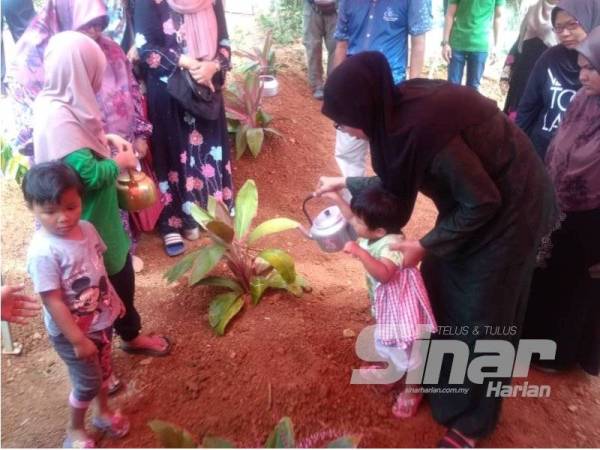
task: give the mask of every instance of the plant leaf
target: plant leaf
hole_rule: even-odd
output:
[[[203,438],[202,444],[202,448],[236,448],[236,446],[231,442],[227,440],[220,437],[215,437],[208,435]]]
[[[234,280],[230,278],[220,277],[210,276],[212,277],[206,277],[199,281],[196,285],[203,285],[212,286],[225,287],[230,289],[234,292],[241,294],[243,291],[242,287]]]
[[[266,290],[269,286],[267,278],[260,276],[256,276],[251,279],[250,284],[250,291],[252,302],[255,305],[259,303],[262,296]]]
[[[257,226],[250,234],[248,238],[248,243],[251,244],[257,240],[267,235],[292,229],[297,228],[300,224],[293,220],[286,218],[275,218],[266,221]]]
[[[246,133],[248,129],[248,126],[244,124],[237,129],[235,139],[236,155],[236,159],[240,159],[246,149],[247,143]]]
[[[211,195],[209,195],[207,201],[207,208],[206,210],[211,217],[211,220],[214,220],[216,218],[216,214],[217,200]]]
[[[258,256],[269,262],[281,276],[287,284],[294,283],[296,276],[293,258],[287,253],[281,249],[271,248],[262,251]]]
[[[259,108],[256,114],[256,120],[257,124],[264,128],[265,127],[272,121],[272,116],[265,112],[260,108]]]
[[[198,255],[194,263],[189,281],[189,285],[193,285],[199,282],[203,278],[216,266],[226,250],[222,245],[216,244],[204,247],[199,250]]]
[[[269,436],[265,444],[265,448],[295,448],[295,440],[293,426],[291,419],[288,417],[283,417],[275,427]]]
[[[210,324],[218,335],[223,335],[226,327],[229,322],[241,309],[244,303],[242,296],[235,292],[227,292],[216,296],[211,303],[209,309],[209,322]]]
[[[253,156],[257,157],[261,150],[263,144],[264,138],[264,130],[261,128],[249,128],[246,132],[246,138],[248,146]]]
[[[267,132],[274,134],[280,137],[283,137],[282,133],[275,129],[270,127],[268,127],[264,128],[264,131]]]
[[[273,271],[267,278],[268,282],[270,288],[279,289],[284,289],[291,293],[297,297],[301,296],[303,292],[302,284],[303,280],[299,275],[296,276],[296,280],[292,283],[286,283],[285,281],[277,271]]]
[[[209,231],[215,235],[220,239],[227,244],[231,243],[234,237],[234,232],[232,228],[228,225],[220,221],[212,221],[205,225],[206,231]]]
[[[159,420],[153,420],[147,423],[152,430],[160,443],[160,447],[167,448],[198,448],[197,444],[190,433],[184,429],[167,422]]]
[[[330,442],[326,446],[326,448],[357,448],[363,436],[357,435],[344,435]]]
[[[186,255],[178,262],[166,272],[163,276],[170,283],[174,282],[183,276],[192,266],[197,257],[201,250],[201,249],[192,252]]]
[[[254,180],[247,180],[237,194],[235,204],[235,209],[236,213],[234,219],[234,224],[235,236],[240,240],[242,240],[257,213],[258,203],[258,195],[256,185]]]
[[[193,204],[191,208],[191,214],[194,219],[198,224],[204,228],[206,223],[210,222],[215,218],[206,210],[202,208],[196,204]]]

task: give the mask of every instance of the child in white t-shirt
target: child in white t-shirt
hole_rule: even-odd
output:
[[[58,161],[35,165],[25,176],[22,187],[26,202],[41,225],[32,238],[27,257],[27,269],[32,279],[35,291],[40,294],[44,307],[44,320],[52,345],[67,365],[73,389],[69,395],[70,417],[64,448],[94,448],[95,442],[85,431],[85,414],[92,400],[96,401],[96,412],[92,422],[94,426],[114,437],[123,437],[129,431],[129,421],[118,412],[112,412],[107,403],[107,387],[112,371],[111,348],[113,322],[124,310],[123,304],[109,281],[102,257],[106,246],[91,223],[80,220],[83,188],[78,176],[70,167]]]

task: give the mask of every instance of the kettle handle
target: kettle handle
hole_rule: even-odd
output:
[[[307,211],[306,206],[307,202],[312,199],[316,197],[315,193],[311,193],[308,197],[307,196],[303,202],[302,207],[302,209],[303,211],[308,220],[308,221],[312,228],[313,222],[310,216]]]
[[[134,177],[135,173],[135,170],[130,168],[131,169],[127,169],[130,180],[128,184],[130,186],[137,186],[138,183],[137,182]]]

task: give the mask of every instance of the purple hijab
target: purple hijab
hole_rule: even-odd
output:
[[[38,94],[42,91],[44,80],[44,52],[51,37],[60,32],[72,30],[77,31],[93,20],[104,18],[108,21],[106,6],[102,0],[48,0],[45,6],[35,18],[17,44],[15,59],[10,68],[7,78],[12,98],[16,127],[10,140],[14,148],[29,156],[33,156],[32,135],[33,115],[32,106]],[[102,88],[97,95],[97,99],[105,132],[117,134],[132,142],[136,137],[149,137],[153,129],[144,116],[141,93],[132,72],[130,64],[119,45],[102,35],[97,41],[108,63],[102,81]]]
[[[563,211],[585,211],[600,208],[600,95],[588,95],[583,88],[578,91],[569,107],[556,135],[550,145],[546,159],[548,170],[555,186],[560,206]],[[598,72],[600,72],[600,26],[590,33],[586,39],[576,50],[589,60]]]

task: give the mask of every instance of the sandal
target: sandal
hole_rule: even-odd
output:
[[[418,410],[420,404],[423,397],[423,393],[410,393],[405,391],[401,391],[397,396],[394,404],[392,408],[392,412],[395,417],[401,419],[405,419],[410,418],[415,416]]]
[[[167,255],[172,257],[177,256],[185,252],[185,246],[181,234],[176,232],[168,233],[163,236],[164,248]]]
[[[129,431],[130,427],[130,423],[126,416],[121,415],[120,410],[116,410],[113,415],[109,417],[97,416],[92,419],[92,425],[102,432],[107,434],[113,438],[120,438],[125,436]]]
[[[165,356],[171,352],[172,344],[169,338],[163,335],[159,335],[159,337],[164,340],[167,345],[163,350],[158,350],[150,348],[144,347],[134,347],[129,344],[125,341],[122,341],[120,348],[125,352],[132,354],[136,354],[156,357]],[[153,333],[148,336],[155,336],[155,334]]]
[[[453,429],[448,429],[446,433],[438,443],[437,448],[474,448],[474,445]]]
[[[92,438],[80,439],[74,439],[69,435],[67,435],[62,444],[62,448],[96,448],[96,443]]]

